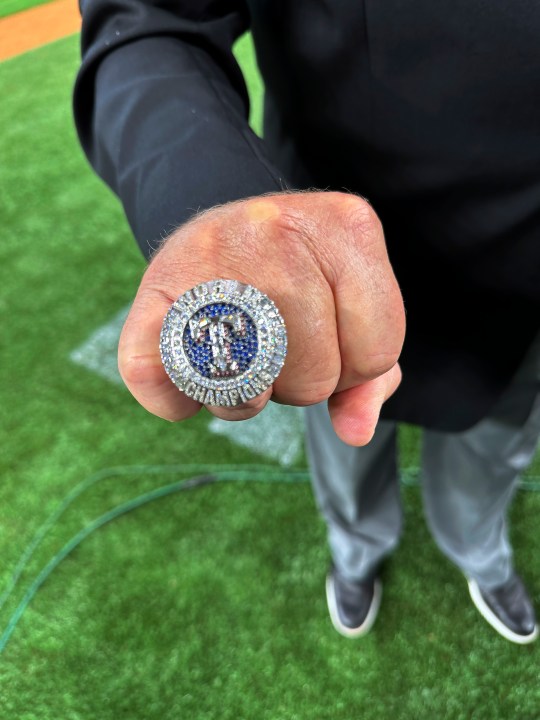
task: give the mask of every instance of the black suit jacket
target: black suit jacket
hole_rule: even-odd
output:
[[[75,87],[75,116],[81,142],[94,168],[121,198],[133,232],[147,258],[164,236],[198,209],[264,192],[311,187],[355,191],[370,199],[383,223],[390,256],[404,296],[409,328],[401,360],[404,376],[401,387],[384,407],[384,416],[443,430],[462,431],[486,415],[509,382],[540,326],[540,4],[535,0],[383,0],[83,0],[82,66]],[[264,142],[247,126],[248,100],[243,80],[230,49],[234,40],[251,27],[266,88]]]

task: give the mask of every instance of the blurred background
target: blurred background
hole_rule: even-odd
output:
[[[540,716],[540,644],[520,648],[503,640],[480,618],[469,600],[464,579],[440,554],[428,535],[422,514],[417,468],[420,436],[413,427],[403,427],[400,435],[406,524],[402,545],[384,569],[385,591],[379,620],[369,636],[355,643],[336,635],[327,616],[323,585],[328,562],[324,528],[317,514],[307,478],[301,410],[271,405],[259,418],[229,425],[205,413],[176,426],[146,414],[122,386],[116,367],[116,346],[120,329],[145,267],[117,201],[92,173],[77,143],[71,115],[71,93],[79,58],[79,12],[74,0],[0,0],[0,312],[1,316],[0,653],[0,718],[24,720],[92,720],[197,718],[286,720],[372,718],[536,719]],[[538,456],[513,504],[512,523],[517,562],[540,611],[540,460]],[[252,97],[252,125],[260,129],[262,87],[248,35],[235,47]]]

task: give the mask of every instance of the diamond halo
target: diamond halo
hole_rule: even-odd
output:
[[[217,279],[198,285],[185,293],[174,302],[164,319],[160,340],[161,359],[167,373],[175,385],[188,396],[206,405],[229,407],[241,404],[257,396],[270,387],[279,374],[285,361],[287,346],[287,335],[284,321],[273,301],[254,287],[235,280]]]

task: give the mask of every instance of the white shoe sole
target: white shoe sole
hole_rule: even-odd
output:
[[[476,581],[472,579],[468,579],[469,593],[474,604],[480,613],[489,624],[502,636],[506,639],[517,644],[527,644],[533,642],[538,636],[538,627],[536,624],[532,633],[528,635],[520,635],[514,632],[507,627],[490,608],[482,597],[479,587]]]
[[[358,628],[350,628],[344,625],[341,621],[338,615],[333,576],[329,575],[326,581],[326,593],[329,612],[332,623],[337,632],[348,638],[357,638],[367,634],[375,622],[380,606],[382,595],[382,582],[377,578],[374,583],[374,591],[372,601],[364,622]]]

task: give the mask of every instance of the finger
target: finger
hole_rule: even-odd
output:
[[[302,406],[316,403],[328,398],[334,391],[340,376],[341,368],[333,295],[327,283],[311,283],[304,280],[302,285],[295,285],[295,291],[281,296],[278,305],[285,322],[287,333],[287,354],[283,368],[274,382],[273,391],[274,399],[279,403]],[[298,287],[303,288],[299,294]]]
[[[139,293],[126,320],[119,342],[118,363],[120,374],[128,389],[139,403],[153,414],[170,421],[179,421],[195,415],[201,409],[201,404],[180,392],[167,375],[162,364],[159,349],[159,340],[163,319],[173,301],[167,297],[155,292],[151,297],[143,293]]]
[[[339,351],[333,292],[318,263],[314,261],[308,238],[316,237],[321,224],[315,213],[306,214],[304,206],[306,198],[300,194],[253,199],[242,205],[240,220],[234,223],[236,245],[247,253],[239,267],[251,268],[251,279],[245,280],[269,296],[276,304],[285,321],[287,333],[287,356],[283,367],[273,386],[273,399],[284,404],[309,405],[328,398],[334,391],[341,373],[341,360]],[[261,253],[255,266],[253,255],[248,253],[253,246]]]
[[[353,446],[362,446],[368,444],[374,433],[383,403],[395,392],[401,381],[401,369],[397,363],[388,371],[379,377],[363,384],[337,393],[329,398],[328,407],[332,424],[337,435],[344,442]]]
[[[388,258],[381,224],[370,205],[355,196],[341,196],[340,201],[340,220],[337,226],[349,239],[342,244],[347,250],[336,267],[335,290],[337,325],[342,364],[340,380],[336,388],[337,392],[350,388],[387,372],[398,360],[404,340],[405,328],[405,318],[402,297]]]

